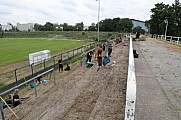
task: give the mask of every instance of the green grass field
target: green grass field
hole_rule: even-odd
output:
[[[50,50],[51,52],[52,53],[70,49],[79,47],[87,43],[87,41],[83,41],[67,40],[54,40],[34,38],[4,38],[0,39],[0,66],[2,66],[13,63],[18,62],[25,60],[28,60],[29,54],[32,53],[44,50]]]

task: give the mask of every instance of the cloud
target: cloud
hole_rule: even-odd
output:
[[[21,8],[25,5],[27,4],[24,4],[21,2],[9,0],[1,0],[0,3],[1,8],[3,6],[4,7],[8,7]]]
[[[94,11],[98,10],[98,7],[96,3],[88,2],[84,2],[83,5],[89,9],[94,10]]]
[[[5,10],[2,8],[0,8],[0,15],[2,15],[11,14],[11,10]]]
[[[63,0],[59,2],[63,5],[61,6],[65,11],[70,12],[75,12],[76,10],[76,2],[73,0],[65,0],[67,1]]]
[[[82,22],[86,25],[90,25],[92,22],[97,23],[98,19],[98,5],[99,1],[93,0],[51,0],[53,1],[47,0],[0,0],[0,24],[6,24],[7,22],[11,22],[12,24],[16,24],[17,22],[22,23],[31,23],[29,22],[35,23],[44,24],[47,22],[57,23],[61,24],[66,22],[67,23],[72,25],[76,25],[74,24]],[[152,9],[156,3],[160,3],[160,0],[121,0],[100,0],[100,20],[104,20],[106,18],[118,18],[116,17],[124,18],[128,18],[142,20],[142,21],[150,19],[150,9]],[[164,4],[172,4],[171,0],[162,0]]]

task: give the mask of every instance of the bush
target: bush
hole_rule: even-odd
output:
[[[0,83],[0,88],[4,86],[5,86],[5,82],[4,84],[1,80]]]
[[[82,35],[85,35],[85,32],[82,32]]]
[[[142,34],[139,38],[139,41],[146,41],[146,37],[143,35]]]

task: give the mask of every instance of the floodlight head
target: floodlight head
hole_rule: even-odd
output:
[[[168,23],[168,20],[166,19],[163,21],[166,23]]]

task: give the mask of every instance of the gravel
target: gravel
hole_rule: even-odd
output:
[[[180,118],[181,120],[181,48],[177,46],[167,43],[153,39],[147,39],[147,41],[145,41],[139,42],[139,45],[148,63],[155,75],[157,80],[158,80],[168,99],[171,102],[173,110],[177,112],[178,112]]]

